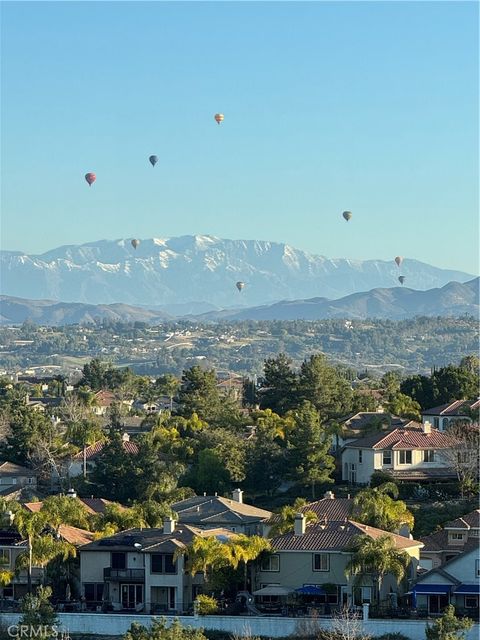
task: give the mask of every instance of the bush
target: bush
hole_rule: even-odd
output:
[[[127,633],[123,636],[123,640],[207,640],[206,636],[204,636],[201,630],[194,629],[191,627],[183,627],[177,619],[168,627],[164,618],[153,620],[150,630],[138,623],[133,623]]]
[[[217,600],[213,597],[203,594],[199,594],[196,599],[197,607],[196,609],[199,615],[215,615],[218,611],[218,604]]]
[[[374,640],[410,640],[408,637],[403,634],[399,632],[389,632],[391,633],[387,633],[380,636],[376,636],[372,639]]]
[[[437,619],[432,625],[427,625],[425,630],[426,638],[428,640],[463,640],[469,630],[474,624],[473,620],[466,618],[460,619],[455,616],[455,609],[453,605],[448,605],[445,610],[441,618]]]

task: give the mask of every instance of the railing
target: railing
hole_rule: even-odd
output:
[[[145,571],[143,568],[127,569],[117,569],[109,567],[110,568],[104,568],[104,580],[115,581],[120,581],[125,580],[131,582],[144,582],[145,576]]]

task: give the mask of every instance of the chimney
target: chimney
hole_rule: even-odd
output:
[[[163,524],[163,533],[166,534],[172,534],[175,530],[176,521],[169,517],[168,517],[164,519]]]
[[[240,503],[243,503],[243,492],[241,489],[237,488],[234,491],[233,489],[232,495],[233,501]]]
[[[130,437],[128,433],[124,432],[122,436],[122,441],[124,442],[128,442],[130,441]]]
[[[77,496],[77,495],[76,491],[72,488],[71,488],[67,491],[66,496],[67,496],[71,498],[76,498]]]
[[[324,497],[326,499],[335,499],[335,496],[333,492],[329,490],[325,492]]]
[[[431,424],[429,421],[425,421],[422,426],[423,432],[425,434],[430,434],[431,432]]]
[[[300,513],[295,514],[294,527],[294,535],[299,536],[303,535],[305,532],[306,526],[306,522],[304,514]]]

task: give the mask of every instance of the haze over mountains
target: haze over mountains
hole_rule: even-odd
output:
[[[405,259],[400,270],[392,261],[333,259],[310,254],[281,243],[249,240],[227,240],[209,236],[184,236],[170,239],[145,239],[135,251],[129,239],[105,240],[79,245],[62,246],[40,255],[29,255],[15,251],[4,251],[0,253],[1,294],[32,299],[45,299],[93,304],[122,303],[156,308],[182,305],[186,313],[195,311],[195,302],[221,307],[264,305],[282,300],[295,300],[316,297],[335,299],[371,289],[396,287],[399,274],[406,276],[406,287],[422,290],[443,286],[453,280],[464,283],[474,276],[462,272],[442,269],[415,260]],[[247,283],[240,295],[235,286],[238,279]]]
[[[479,277],[466,283],[451,282],[443,287],[426,291],[415,291],[408,288],[376,289],[335,300],[316,298],[305,300],[284,301],[258,307],[213,311],[188,318],[202,321],[235,320],[316,320],[328,318],[346,318],[359,320],[369,318],[398,320],[418,316],[459,316],[465,314],[479,316]],[[101,305],[90,305],[79,303],[57,303],[53,301],[25,299],[1,296],[0,301],[2,313],[0,319],[1,324],[19,324],[29,319],[39,324],[54,325],[85,324],[104,319],[119,321],[139,321],[154,324],[173,318],[164,312],[144,309],[123,304]]]

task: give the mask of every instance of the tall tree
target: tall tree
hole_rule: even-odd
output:
[[[313,404],[323,417],[328,418],[343,416],[350,411],[352,404],[352,391],[350,383],[342,376],[336,368],[329,365],[323,354],[315,354],[302,363],[298,381],[299,397]]]
[[[345,574],[348,578],[353,575],[357,577],[356,581],[360,583],[367,573],[372,576],[372,584],[377,587],[376,601],[380,603],[380,595],[384,577],[388,574],[393,575],[398,583],[405,577],[410,561],[409,555],[405,551],[396,549],[394,541],[390,535],[386,534],[374,539],[364,535],[358,536],[353,545],[351,558],[345,567]]]
[[[292,368],[292,360],[283,353],[280,353],[277,357],[266,359],[264,365],[264,375],[262,388],[259,393],[260,403],[261,407],[265,409],[270,409],[281,416],[295,405],[295,400],[297,377]]]
[[[302,485],[310,485],[313,499],[315,499],[315,489],[317,484],[334,482],[330,477],[335,467],[334,458],[328,453],[331,445],[331,439],[322,423],[318,412],[313,405],[305,401],[298,410],[292,412],[295,425],[290,434],[288,441],[288,466],[291,478],[296,482]]]
[[[182,385],[178,394],[182,415],[189,417],[195,412],[200,418],[209,422],[216,417],[221,410],[221,400],[217,385],[216,373],[213,369],[204,371],[200,366],[194,366],[183,372],[182,379]]]

